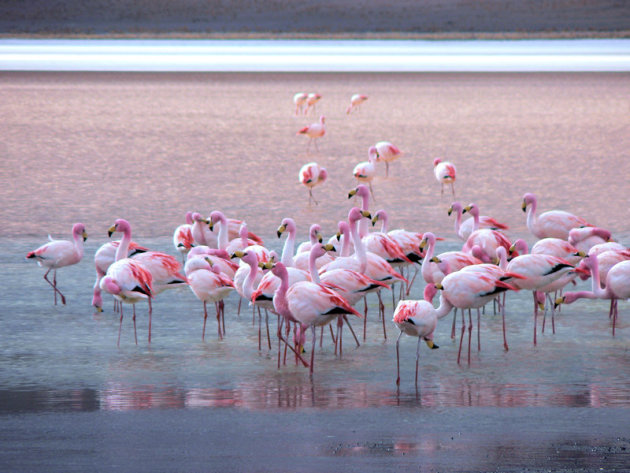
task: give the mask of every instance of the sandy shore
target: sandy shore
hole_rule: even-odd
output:
[[[279,36],[302,37],[419,37],[423,38],[526,37],[532,36],[553,37],[626,37],[630,35],[627,20],[630,16],[630,4],[612,0],[589,2],[573,0],[544,1],[540,0],[425,0],[421,1],[401,0],[390,2],[375,1],[331,0],[309,3],[274,0],[260,2],[253,0],[219,1],[186,0],[173,4],[167,1],[73,0],[28,0],[20,2],[4,2],[0,7],[0,35],[90,36],[211,37],[275,37]]]

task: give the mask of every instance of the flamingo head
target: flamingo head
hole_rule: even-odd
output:
[[[348,221],[352,224],[356,223],[357,222],[362,218],[367,218],[371,219],[371,215],[368,211],[364,211],[360,209],[357,207],[353,207],[349,212],[348,217]]]
[[[323,240],[322,236],[320,232],[321,228],[319,224],[312,224],[309,231],[309,236],[311,241],[318,241],[320,244]]]
[[[193,212],[191,211],[187,211],[185,215],[185,218],[186,224],[191,225],[193,224],[193,220],[192,215],[193,217]]]
[[[328,176],[328,173],[326,169],[322,167],[320,167],[320,169],[318,177],[318,182],[321,183],[325,182]]]
[[[288,231],[290,235],[291,234],[296,231],[296,227],[295,223],[293,219],[288,217],[283,219],[280,226],[279,226],[277,230],[277,235],[279,239],[284,231]]]
[[[193,222],[208,223],[208,221],[204,218],[203,218],[201,214],[197,212],[195,212],[192,214],[192,218]]]
[[[225,215],[220,211],[214,210],[210,215],[210,221],[209,225],[211,230],[213,229],[213,225],[217,223],[217,222],[221,222],[223,224],[227,223],[227,221]]]
[[[526,242],[522,239],[518,239],[510,246],[509,251],[509,258],[513,258],[520,255],[518,254],[524,254],[528,253],[528,247]]]
[[[467,212],[471,214],[471,215],[475,217],[479,217],[479,210],[476,204],[472,203],[471,203],[462,210],[462,214]]]
[[[372,219],[372,227],[376,224],[378,220],[381,220],[386,222],[388,218],[388,216],[385,210],[381,209],[377,211]]]
[[[128,221],[124,219],[117,219],[114,224],[108,230],[108,235],[111,239],[112,234],[117,232],[124,233],[131,232],[131,228],[130,225]]]
[[[442,159],[440,158],[435,158],[433,162],[433,166],[435,167],[436,166],[442,162]]]
[[[459,202],[453,202],[448,210],[448,216],[451,216],[452,213],[455,212],[458,214],[464,213],[463,212],[463,207],[461,203]]]
[[[320,243],[313,245],[311,249],[311,257],[315,257],[316,259],[322,256],[328,252],[336,252],[335,247],[331,244],[325,244]]]
[[[86,232],[85,225],[81,223],[77,223],[73,225],[73,229],[72,232],[74,236],[82,237],[83,241],[86,241],[88,236]]]
[[[429,245],[433,246],[435,243],[436,239],[435,235],[431,232],[425,232],[423,236],[419,247],[421,251],[422,250],[423,250]]]
[[[526,212],[528,205],[536,206],[536,198],[534,194],[530,193],[523,194],[522,207],[523,212]]]
[[[254,268],[258,266],[258,257],[254,251],[242,251],[238,250],[233,253],[231,257],[232,259],[236,258],[240,258],[244,262]]]
[[[270,269],[273,274],[281,279],[284,279],[288,278],[288,272],[285,266],[282,262],[278,262],[274,264],[273,264],[271,268]]]
[[[370,162],[379,160],[380,156],[376,147],[375,146],[371,146],[368,150],[368,161],[370,161]]]

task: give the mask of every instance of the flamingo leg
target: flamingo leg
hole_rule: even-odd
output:
[[[227,334],[226,333],[225,322],[225,317],[224,304],[223,300],[220,300],[219,303],[219,308],[221,313],[222,329],[223,335]]]
[[[206,301],[203,302],[204,314],[203,324],[202,333],[202,341],[206,340],[205,339],[205,333],[207,317],[208,317],[207,310],[207,305]]]
[[[386,160],[385,165],[386,163],[386,177],[390,176],[389,175],[389,164]]]
[[[137,338],[136,321],[136,317],[135,304],[133,304],[133,313],[132,317],[134,329],[134,335],[135,343],[137,346]]]
[[[343,353],[342,337],[343,333],[343,322],[342,318],[338,316],[338,336],[337,338],[339,346],[339,356],[342,357]]]
[[[322,348],[323,344],[323,336],[324,328],[322,325],[320,333],[320,341],[319,346],[320,344],[320,349]],[[336,353],[337,348],[336,345],[336,341],[335,343],[335,355]]]
[[[480,312],[478,308],[477,311],[477,335],[478,347],[478,351],[482,350],[481,349],[480,338]]]
[[[237,317],[241,316],[240,315],[241,308],[242,298],[239,298],[239,300],[237,310]]]
[[[464,309],[461,309],[462,319],[462,327],[460,337],[460,342],[459,346],[458,353],[457,363],[460,364],[461,354],[464,334],[466,329],[466,325]]]
[[[346,315],[342,315],[344,320],[347,324],[354,338],[358,348],[360,345],[359,341]]]
[[[504,347],[505,351],[508,351],[509,349],[506,337],[506,333],[505,314],[505,304],[501,305],[500,304],[500,308],[502,316],[502,329],[503,333]]]
[[[470,366],[471,352],[471,345],[472,333],[473,325],[472,318],[471,309],[468,309],[469,322],[468,329],[468,363]]]
[[[148,298],[149,312],[149,322],[148,339],[148,343],[152,342],[151,341],[151,337],[152,331],[151,333],[152,325],[152,306],[151,297]]]
[[[401,337],[403,333],[401,330],[398,337],[397,336],[396,345],[396,356],[397,364],[396,362],[397,368],[397,372],[396,385],[399,386],[400,384],[400,380],[399,359],[399,342]]]
[[[261,312],[260,314],[260,309],[258,306],[258,350],[261,351],[262,347],[262,321]]]
[[[417,265],[414,269],[414,274],[408,285],[406,293],[407,297],[409,295],[411,288],[415,280],[417,275],[419,272]]]
[[[420,346],[421,346],[422,337],[418,337],[418,340],[416,354],[416,360],[415,381],[415,385],[417,389],[418,383],[419,363]]]
[[[316,345],[316,330],[314,326],[312,326],[312,348],[310,364],[309,371],[310,378],[312,379],[313,375],[314,365],[314,357]]]
[[[367,299],[364,295],[364,309],[363,328],[363,340],[365,343],[366,339],[366,332],[367,318],[368,308],[367,303]]]
[[[375,203],[376,201],[376,200],[373,190],[372,185],[370,180],[369,185],[369,187],[370,193]]]
[[[451,339],[454,339],[455,337],[456,326],[457,308],[455,308],[453,314],[454,314],[453,317],[451,333]]]
[[[616,322],[618,315],[618,303],[617,299],[614,299],[614,308],[612,330],[612,334],[613,338],[615,336],[615,332]]]
[[[268,345],[268,349],[271,350],[270,330],[269,329],[269,318],[267,309],[265,309],[265,317],[266,329]]]
[[[456,197],[454,187],[454,182],[451,183],[452,194],[454,198]]]
[[[54,304],[57,305],[57,293],[60,296],[62,304],[64,305],[66,304],[65,297],[57,287],[56,284],[56,270],[53,270],[53,282],[50,281],[47,277],[47,276],[52,269],[50,269],[44,274],[44,278],[47,282],[53,288],[54,292]]]
[[[384,338],[387,339],[386,329],[384,311],[384,305],[382,301],[380,290],[376,292],[378,297],[379,303],[379,313],[381,317],[382,321],[383,331]]]
[[[119,328],[118,337],[117,346],[118,348],[120,344],[121,332],[122,328],[123,314],[122,306],[121,304],[120,317]]]
[[[536,335],[537,337],[537,324],[538,310],[538,306],[536,298],[536,293],[534,291],[534,333],[533,342],[534,346],[536,346],[537,342]]]

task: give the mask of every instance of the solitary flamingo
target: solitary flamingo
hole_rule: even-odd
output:
[[[308,97],[308,94],[304,92],[297,92],[293,97],[293,101],[295,105],[295,115],[302,113]]]
[[[378,141],[375,145],[378,154],[377,157],[377,162],[385,161],[386,169],[386,178],[389,174],[389,163],[394,161],[402,156],[402,151],[396,146],[390,142],[386,141]]]
[[[523,195],[522,210],[527,213],[527,226],[530,232],[538,238],[552,237],[567,240],[571,229],[586,226],[593,226],[584,219],[567,212],[560,210],[553,210],[545,212],[536,216],[537,204],[537,200],[534,194],[527,193]]]
[[[325,116],[321,115],[319,121],[320,122],[313,123],[302,128],[296,134],[302,134],[308,136],[309,140],[307,146],[307,152],[309,151],[311,143],[314,142],[315,144],[315,148],[318,152],[318,148],[316,139],[320,138],[324,136],[326,132],[325,120]]]
[[[353,94],[350,100],[350,104],[346,110],[346,114],[350,114],[355,110],[357,110],[360,105],[367,100],[368,100],[368,96],[361,94]]]
[[[315,162],[311,162],[302,166],[299,172],[299,182],[308,188],[309,192],[309,206],[312,200],[318,206],[318,202],[314,197],[311,190],[316,186],[325,182],[328,176],[327,170]]]
[[[445,194],[444,193],[444,184],[450,184],[453,196],[455,196],[454,184],[456,180],[456,169],[453,163],[447,161],[443,161],[439,158],[436,158],[433,163],[434,169],[434,174],[436,179],[441,185],[441,195]]]
[[[77,223],[73,225],[72,234],[73,241],[61,240],[53,240],[28,253],[26,259],[35,259],[39,266],[48,268],[43,277],[48,284],[52,286],[54,293],[54,304],[57,305],[57,295],[58,293],[64,306],[67,303],[65,297],[57,287],[56,276],[57,269],[63,267],[76,264],[81,261],[84,253],[83,243],[87,238],[85,227],[82,223]],[[53,281],[51,282],[47,277],[51,270],[53,271]]]
[[[415,381],[416,389],[418,382],[418,365],[421,341],[424,340],[429,348],[434,349],[440,348],[433,341],[434,330],[436,329],[438,319],[444,317],[450,312],[452,305],[448,302],[444,296],[440,296],[440,305],[436,310],[430,302],[422,300],[400,300],[396,308],[393,317],[393,321],[399,329],[400,333],[396,341],[397,374],[396,385],[400,385],[399,350],[399,345],[400,339],[403,333],[418,338],[416,354],[416,362]]]
[[[374,178],[376,171],[375,165],[379,155],[375,146],[371,146],[368,150],[368,161],[364,161],[359,163],[354,167],[353,171],[353,175],[357,180],[359,182],[364,182],[368,184],[370,193],[374,199],[373,187],[371,183]]]

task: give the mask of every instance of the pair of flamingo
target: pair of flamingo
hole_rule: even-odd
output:
[[[299,92],[294,95],[293,100],[295,107],[295,115],[302,114],[307,114],[311,108],[314,110],[317,103],[322,97],[320,94],[312,92],[312,93]]]

